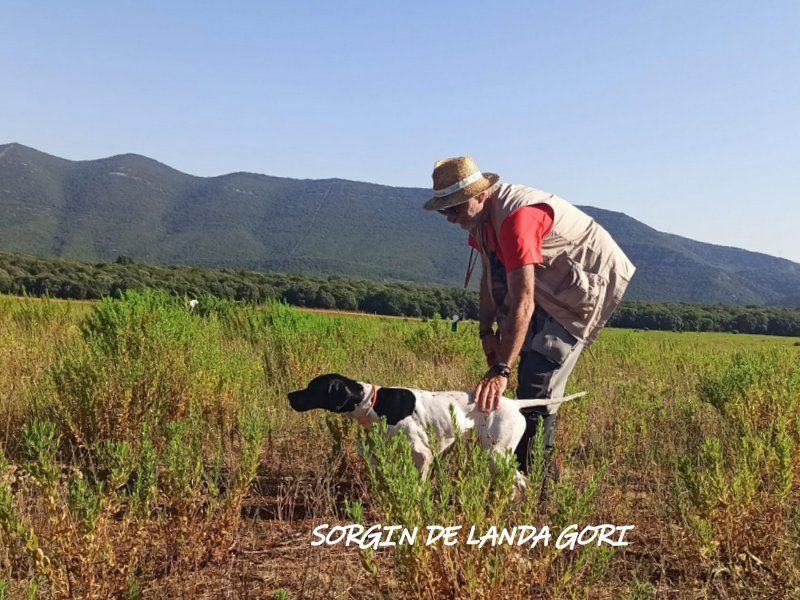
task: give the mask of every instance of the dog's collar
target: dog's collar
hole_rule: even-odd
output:
[[[372,385],[371,393],[351,412],[351,416],[362,426],[369,426],[372,422],[377,422],[380,418],[375,411],[374,407],[378,399],[378,392],[380,387],[376,385]]]

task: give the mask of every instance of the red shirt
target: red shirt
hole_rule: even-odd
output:
[[[553,215],[552,210],[546,203],[521,207],[504,220],[501,226],[499,245],[494,229],[490,224],[487,228],[487,240],[490,250],[495,253],[507,271],[512,271],[529,264],[540,264],[542,260],[542,240],[550,233],[553,223]],[[471,234],[468,241],[470,246],[480,251],[480,246]]]

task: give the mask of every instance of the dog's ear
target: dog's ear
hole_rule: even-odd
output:
[[[342,378],[336,377],[329,382],[328,389],[328,393],[330,398],[339,403],[343,402],[351,396],[351,391],[348,387],[346,381]]]
[[[328,377],[331,377],[328,386],[328,390],[329,394],[336,394],[345,393],[351,395],[359,395],[360,387],[356,381],[340,375],[333,374]]]
[[[362,400],[362,390],[357,389],[360,387],[356,382],[343,377],[335,377],[329,382],[328,389],[328,396],[334,405],[330,408],[335,412],[348,412],[354,409],[357,404]]]

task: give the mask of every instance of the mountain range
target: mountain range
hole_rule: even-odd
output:
[[[388,186],[338,179],[293,179],[241,172],[212,177],[191,176],[142,155],[126,154],[96,160],[71,161],[15,143],[0,146],[0,250],[108,262],[123,254],[141,262],[349,276],[448,285],[462,285],[468,254],[465,232],[421,208],[430,195],[430,190]],[[761,253],[705,243],[656,230],[627,215],[590,206],[580,207],[608,230],[638,267],[626,299],[800,307],[800,264]]]

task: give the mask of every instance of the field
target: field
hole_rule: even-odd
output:
[[[800,597],[800,345],[796,339],[742,335],[607,330],[579,363],[568,391],[588,390],[589,395],[561,409],[557,441],[561,479],[542,503],[534,493],[523,500],[514,495],[511,463],[490,471],[485,454],[468,438],[443,455],[423,483],[411,466],[408,444],[317,411],[298,415],[289,409],[286,394],[321,373],[338,372],[367,382],[427,389],[470,389],[485,369],[474,324],[464,324],[453,334],[449,322],[306,313],[277,304],[253,308],[204,298],[194,311],[182,300],[153,291],[90,305],[0,297],[0,598],[189,598],[290,598],[543,597],[609,598]],[[320,524],[475,525],[477,530],[527,524],[559,531],[570,524],[632,524],[627,546],[537,547],[424,544],[365,550],[342,545],[311,547],[313,528]],[[357,455],[358,444],[365,444],[371,462]]]

